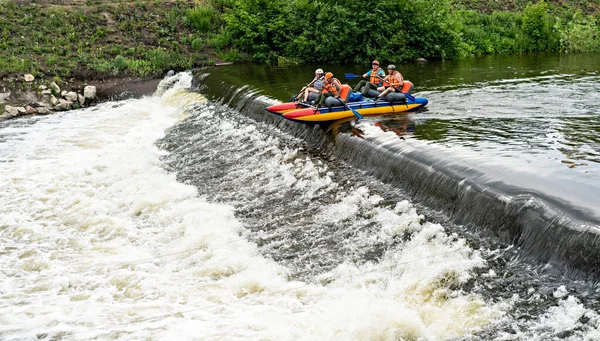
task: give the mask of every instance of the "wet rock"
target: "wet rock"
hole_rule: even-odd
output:
[[[25,74],[24,76],[24,80],[27,82],[32,82],[36,79],[35,78],[32,74]]]
[[[428,61],[424,58],[417,58],[415,61],[419,63],[424,63]]]
[[[64,96],[64,98],[68,101],[72,102],[76,102],[78,99],[77,93],[70,91],[71,92],[67,92]]]
[[[556,334],[556,337],[563,339],[567,338],[573,335],[574,333],[574,331],[572,330],[565,330]]]
[[[87,101],[89,102],[94,100],[95,99],[97,95],[97,91],[95,86],[85,86],[84,89],[84,96],[86,100]]]
[[[5,120],[12,118],[12,116],[8,113],[2,113],[4,114],[0,114],[0,121]]]
[[[62,99],[59,99],[59,104],[53,107],[53,110],[58,111],[64,111],[69,110],[73,108],[73,102]]]
[[[175,74],[176,73],[172,70],[170,70],[167,72],[167,76],[171,77],[169,76],[174,76]]]
[[[57,96],[59,95],[61,91],[59,86],[54,82],[53,81],[50,85],[50,90],[51,90],[53,95]]]
[[[85,103],[85,97],[81,94],[77,94],[77,100],[82,107]]]

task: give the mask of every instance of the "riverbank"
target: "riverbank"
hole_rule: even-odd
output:
[[[16,117],[4,115],[6,107],[25,108],[28,104],[45,105],[52,111],[57,105],[61,94],[54,93],[56,100],[49,96],[48,90],[53,82],[63,91],[76,93],[82,96],[85,86],[94,86],[96,90],[96,101],[150,94],[154,91],[159,80],[170,70],[178,71],[219,64],[222,60],[215,49],[207,46],[207,40],[213,35],[203,24],[205,7],[193,1],[121,1],[117,3],[106,1],[36,1],[10,0],[0,2],[0,33],[6,39],[0,39],[0,49],[5,51],[0,57],[0,117]],[[84,104],[77,101],[67,108],[77,108]]]

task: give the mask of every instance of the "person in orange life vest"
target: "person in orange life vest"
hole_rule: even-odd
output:
[[[333,77],[333,73],[329,72],[325,74],[325,81],[322,92],[319,96],[315,101],[315,105],[321,106],[327,97],[333,96],[338,99],[340,94],[342,85],[338,79]]]
[[[377,100],[382,98],[386,95],[391,92],[401,92],[404,80],[402,75],[397,71],[395,65],[389,65],[387,69],[388,69],[388,76],[384,77],[384,82],[388,82],[389,86],[382,86],[377,89],[380,93],[377,98]]]
[[[315,77],[304,91],[304,102],[307,102],[309,97],[310,93],[315,93],[319,94],[322,90],[324,85],[324,74],[323,70],[319,68],[315,72]]]
[[[366,73],[361,76],[364,78],[369,77],[369,80],[362,80],[354,87],[353,91],[361,91],[363,96],[367,96],[368,91],[371,89],[376,89],[382,85],[381,79],[385,78],[385,73],[379,66],[379,62],[375,59],[372,63],[372,70],[370,70]]]

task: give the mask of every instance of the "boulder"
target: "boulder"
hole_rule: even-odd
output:
[[[34,115],[38,113],[38,112],[37,108],[34,107],[30,105],[27,105],[25,108],[28,114]]]
[[[11,105],[6,105],[5,108],[5,112],[9,114],[12,117],[19,116],[19,112],[17,107],[9,106]]]
[[[59,86],[54,82],[53,81],[50,85],[50,90],[51,90],[53,95],[57,96],[59,95],[61,91]]]
[[[424,58],[417,58],[415,61],[419,63],[423,63],[428,61]]]
[[[42,91],[44,90],[46,90],[49,88],[45,85],[41,85],[37,88]]]
[[[71,92],[67,92],[64,96],[64,98],[68,101],[72,102],[76,102],[78,99],[77,93],[70,91]]]
[[[96,92],[97,94],[96,87],[94,86],[85,86],[84,89],[84,96],[86,100],[86,101],[90,102],[97,98],[96,97]]]
[[[24,76],[24,80],[27,82],[32,82],[36,79],[35,78],[32,74],[25,74]]]
[[[79,94],[77,94],[77,99],[80,105],[83,106],[85,103],[85,97],[83,95]]]
[[[63,99],[59,99],[59,104],[53,107],[53,110],[58,111],[64,111],[69,110],[73,108],[73,103],[70,101],[65,100]]]
[[[37,108],[38,114],[43,115],[53,114],[52,110],[51,112],[47,107],[39,107]]]
[[[27,113],[26,109],[23,107],[17,107],[17,112],[18,110],[19,115],[26,115]]]
[[[167,72],[167,76],[170,77],[175,75],[175,74],[174,70],[170,70]]]
[[[60,103],[58,99],[53,95],[51,95],[50,100],[50,104],[53,106],[55,106],[59,104]]]
[[[62,90],[60,94],[62,96],[60,97],[65,97],[65,96],[68,92],[66,90]]]
[[[9,114],[5,112],[6,113],[0,114],[0,121],[5,120],[12,118],[13,117]]]

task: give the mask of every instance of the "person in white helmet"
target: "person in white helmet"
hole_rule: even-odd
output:
[[[387,67],[388,71],[388,75],[384,79],[384,83],[390,84],[387,86],[383,86],[376,89],[381,92],[376,99],[377,100],[381,99],[386,95],[391,92],[402,92],[401,90],[403,86],[404,81],[403,77],[401,73],[397,71],[395,65],[390,65]]]
[[[313,93],[320,94],[323,88],[324,84],[324,74],[323,70],[319,68],[315,72],[315,78],[310,82],[306,88],[305,87],[303,101],[307,103],[310,93]]]

